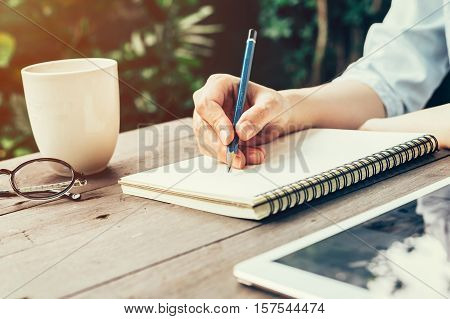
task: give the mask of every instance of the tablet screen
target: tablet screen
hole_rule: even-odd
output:
[[[398,297],[423,297],[440,295],[444,297],[450,296],[450,185],[406,204],[359,225],[276,260],[275,262],[361,287],[380,295]]]

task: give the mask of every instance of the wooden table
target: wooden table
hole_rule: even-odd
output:
[[[121,134],[115,154],[107,171],[89,179],[89,185],[83,189],[84,200],[80,202],[63,200],[47,203],[38,203],[20,199],[0,199],[0,297],[19,298],[47,298],[51,297],[76,298],[266,298],[272,295],[239,285],[232,275],[232,267],[240,261],[313,232],[354,215],[442,179],[450,175],[450,156],[332,200],[314,204],[311,208],[259,222],[229,218],[168,204],[123,195],[117,181],[119,177],[197,155],[191,127],[191,119],[183,119]],[[0,168],[11,169],[27,159],[38,157],[39,153],[28,156],[0,162]],[[154,146],[141,149],[152,140]]]

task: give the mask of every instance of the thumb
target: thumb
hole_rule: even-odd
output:
[[[256,135],[270,122],[282,112],[282,98],[276,93],[269,92],[271,93],[263,93],[255,99],[255,104],[246,111],[242,115],[236,126],[236,131],[239,137],[243,141],[248,141]]]

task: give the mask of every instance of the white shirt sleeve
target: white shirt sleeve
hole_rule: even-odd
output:
[[[393,0],[391,7],[383,22],[372,25],[368,32],[365,44],[363,57],[350,65],[344,73],[334,81],[349,79],[357,80],[368,85],[378,94],[384,105],[388,116],[394,116],[420,109],[424,106],[449,70],[449,57],[446,44],[443,5],[449,5],[448,0]]]

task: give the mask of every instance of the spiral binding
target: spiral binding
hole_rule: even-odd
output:
[[[295,182],[264,193],[257,196],[258,205],[268,205],[270,214],[275,214],[290,208],[337,191],[366,179],[375,175],[424,155],[437,151],[438,147],[438,141],[433,135],[425,135],[414,140],[396,146],[325,172],[300,181]]]

